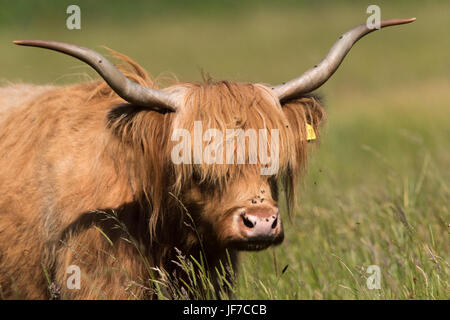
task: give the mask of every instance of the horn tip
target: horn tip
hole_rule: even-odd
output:
[[[36,43],[40,41],[38,40],[15,40],[14,39],[13,44],[17,45],[28,46],[32,46]]]
[[[416,19],[416,17],[412,17],[414,18],[404,19],[390,19],[381,21],[381,28],[386,27],[398,25],[407,24],[414,22]]]
[[[36,40],[15,40],[14,39],[13,44],[27,46],[37,46],[42,43],[47,42],[48,41]]]
[[[405,19],[400,19],[398,20],[398,24],[408,24],[414,22],[416,19],[416,17],[411,17],[413,18]]]

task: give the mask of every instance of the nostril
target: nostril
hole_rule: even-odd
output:
[[[254,227],[256,223],[254,223],[248,219],[246,215],[242,215],[243,222],[245,226],[249,228],[253,228]]]
[[[272,229],[276,228],[276,227],[278,223],[278,218],[279,217],[275,218],[274,222],[273,222],[271,227]]]

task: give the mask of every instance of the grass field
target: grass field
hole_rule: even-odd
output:
[[[251,299],[449,299],[450,213],[450,36],[450,3],[443,1],[426,2],[416,1],[380,1],[382,18],[418,17],[414,24],[378,31],[357,43],[333,78],[318,91],[324,95],[328,116],[319,148],[313,148],[307,175],[300,183],[301,190],[296,211],[291,220],[284,216],[286,237],[281,246],[263,252],[243,254],[234,298]],[[66,84],[97,76],[87,67],[71,58],[38,49],[14,47],[10,41],[23,38],[67,41],[102,50],[99,46],[105,45],[128,55],[136,60],[155,76],[173,72],[182,80],[201,80],[200,70],[205,70],[217,79],[278,83],[298,75],[318,61],[342,32],[366,20],[368,3],[334,2],[282,2],[276,6],[267,1],[250,1],[241,6],[236,0],[213,5],[197,1],[190,7],[139,2],[138,9],[116,10],[86,3],[85,10],[82,2],[82,30],[74,31],[65,30],[66,2],[20,11],[20,0],[16,8],[8,8],[10,13],[25,12],[19,20],[7,19],[0,23],[1,78],[13,81]],[[378,264],[382,273],[380,290],[369,290],[366,285],[366,268]]]

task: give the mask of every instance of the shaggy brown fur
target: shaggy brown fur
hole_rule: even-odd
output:
[[[212,271],[225,256],[225,250],[230,248],[231,260],[236,263],[236,250],[228,242],[234,231],[227,213],[247,202],[262,188],[267,190],[266,202],[276,207],[278,179],[285,185],[288,203],[293,203],[295,182],[305,162],[307,146],[305,124],[310,122],[318,134],[318,125],[324,117],[323,109],[315,97],[304,97],[281,104],[265,86],[246,83],[216,82],[174,84],[189,89],[181,112],[163,114],[125,103],[102,81],[61,87],[15,85],[0,88],[0,292],[2,298],[47,299],[57,290],[62,298],[103,299],[153,298],[150,276],[154,267],[176,273],[176,247],[185,255],[197,257],[202,248]],[[274,176],[264,177],[259,174],[259,165],[174,165],[169,158],[173,143],[170,138],[175,127],[192,131],[194,120],[201,120],[205,128],[280,129],[280,172]],[[155,88],[155,84],[138,65],[125,56],[120,56],[129,66],[122,68],[128,77],[142,85]],[[67,266],[77,264],[82,270],[82,285],[80,290],[66,289]],[[196,229],[189,224],[191,216]]]

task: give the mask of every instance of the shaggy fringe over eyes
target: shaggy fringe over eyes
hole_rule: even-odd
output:
[[[295,186],[299,173],[304,169],[306,164],[307,143],[306,123],[311,124],[317,133],[319,124],[324,117],[324,111],[316,97],[305,97],[289,101],[281,106],[278,100],[266,86],[247,83],[235,83],[224,81],[214,82],[210,80],[204,83],[182,84],[189,89],[185,99],[184,107],[176,116],[173,123],[172,130],[182,128],[188,130],[194,137],[194,121],[201,121],[203,132],[208,129],[217,129],[225,135],[227,129],[241,129],[245,132],[249,129],[255,129],[257,136],[260,129],[266,129],[269,144],[267,152],[271,158],[269,145],[275,142],[271,135],[271,130],[278,130],[279,168],[278,172],[274,175],[275,179],[280,180],[285,190],[289,211],[292,207],[295,197]],[[220,143],[219,147],[223,150],[222,164],[199,164],[174,166],[175,177],[176,181],[174,187],[175,192],[180,192],[186,183],[193,180],[213,186],[219,192],[223,192],[229,183],[238,178],[250,178],[260,174],[261,167],[268,166],[259,162],[250,165],[250,157],[254,159],[258,157],[254,152],[258,153],[260,140],[258,136],[258,146],[254,151],[249,145],[249,138],[245,139],[245,164],[236,164],[238,149],[237,138],[231,137],[234,141],[233,148],[234,164],[226,164],[226,146]],[[193,142],[191,144],[191,159],[194,158]],[[203,142],[203,150],[210,141]],[[224,143],[228,144],[229,138]]]
[[[209,185],[218,192],[223,192],[234,179],[256,177],[264,165],[259,164],[248,164],[251,154],[247,138],[245,142],[245,164],[236,164],[238,146],[234,138],[234,156],[235,164],[226,164],[226,151],[223,152],[223,164],[185,164],[175,165],[171,160],[171,150],[178,142],[170,140],[174,129],[186,129],[194,140],[194,121],[201,121],[203,134],[207,129],[218,129],[225,135],[226,129],[255,129],[257,134],[259,129],[267,129],[269,146],[272,142],[271,129],[277,129],[279,133],[279,170],[274,176],[284,187],[289,211],[293,208],[295,197],[295,186],[300,174],[306,166],[308,143],[306,139],[306,122],[312,125],[318,137],[320,123],[326,116],[318,98],[314,96],[307,96],[287,101],[282,105],[267,86],[256,84],[221,81],[215,82],[208,79],[202,83],[177,83],[173,85],[187,88],[184,107],[176,113],[161,114],[146,108],[126,104],[102,81],[95,84],[83,84],[92,87],[90,91],[90,103],[108,103],[116,106],[109,112],[107,126],[115,133],[110,141],[105,141],[107,154],[115,159],[118,168],[123,167],[129,168],[128,175],[138,198],[143,197],[150,205],[150,233],[155,235],[158,224],[162,222],[164,208],[159,207],[169,192],[178,195],[193,182]],[[111,50],[114,55],[125,63],[119,67],[128,78],[144,86],[157,88],[156,84],[138,64],[126,56]],[[194,144],[191,140],[191,160],[194,154]],[[202,151],[210,143],[204,141]]]

